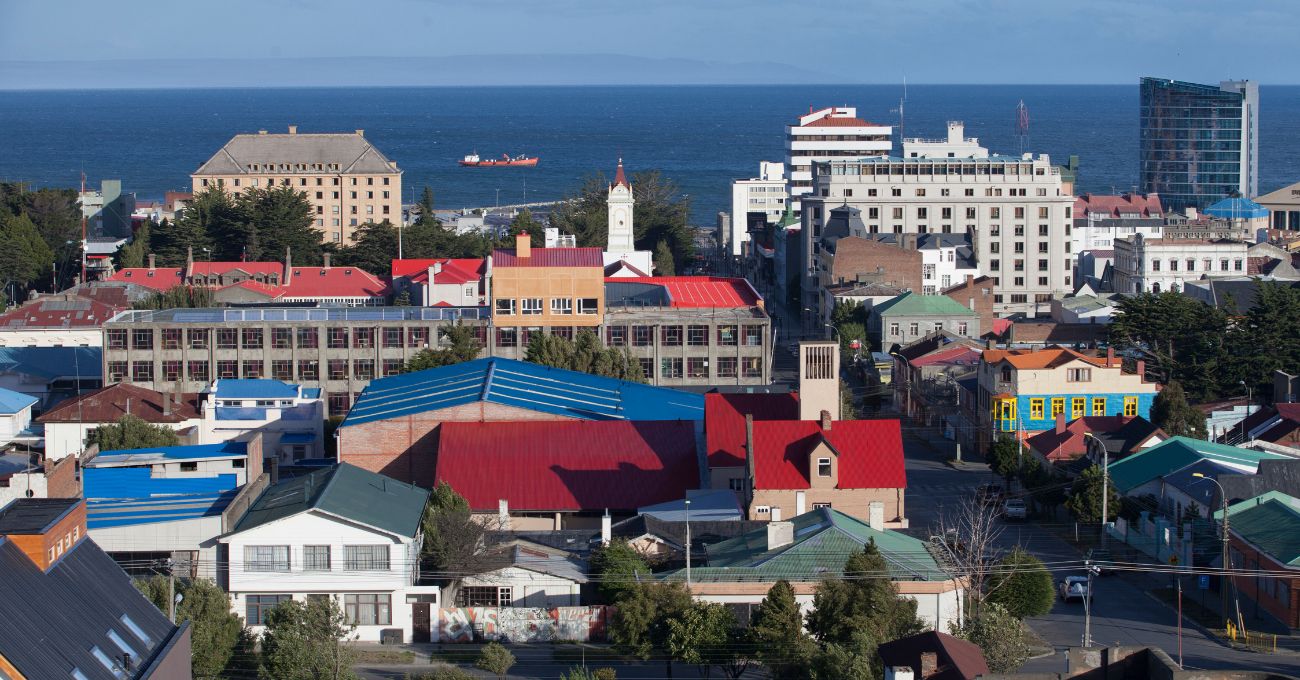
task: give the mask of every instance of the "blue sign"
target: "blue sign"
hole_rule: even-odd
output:
[[[1203,590],[1209,590],[1209,575],[1199,575],[1198,578],[1198,589]]]

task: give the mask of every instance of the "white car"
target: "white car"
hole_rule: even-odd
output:
[[[1008,520],[1025,520],[1027,517],[1027,508],[1024,500],[1017,498],[1007,499],[1004,505],[1003,512],[1003,516]]]
[[[1074,598],[1082,601],[1089,596],[1089,585],[1087,576],[1066,576],[1058,585],[1058,594],[1060,599],[1067,602]]]

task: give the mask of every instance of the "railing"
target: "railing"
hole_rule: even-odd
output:
[[[489,319],[490,315],[487,307],[313,307],[309,308],[219,308],[152,310],[129,310],[116,315],[109,323],[189,322],[194,323],[275,322],[334,321],[448,321]]]

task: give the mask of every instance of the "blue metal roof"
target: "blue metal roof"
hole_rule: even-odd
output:
[[[131,517],[133,523],[145,523],[151,521],[168,521],[185,517],[196,517],[221,510],[238,491],[237,475],[224,474],[207,477],[153,478],[148,468],[87,468],[82,471],[84,496],[88,504],[88,521],[94,508],[104,508],[103,519],[116,521]]]
[[[102,348],[82,347],[0,347],[0,372],[9,372],[39,376],[47,380],[59,378],[71,378],[90,379],[102,377]]]
[[[167,462],[238,457],[247,456],[247,442],[228,441],[219,444],[165,447],[118,450],[107,451],[98,455],[84,465],[88,468],[104,467],[126,465],[142,465]]]
[[[1209,215],[1216,217],[1228,219],[1246,219],[1268,217],[1270,211],[1259,204],[1243,197],[1234,197],[1221,200],[1208,207],[1204,212]]]
[[[92,529],[138,525],[183,520],[220,515],[238,493],[238,487],[221,491],[140,498],[112,499],[91,499],[87,501],[87,528]]]
[[[18,392],[2,388],[0,388],[0,414],[15,414],[35,404],[38,400],[34,397]]]
[[[485,401],[585,420],[629,420],[634,421],[701,420],[705,411],[703,395],[502,358],[487,358],[372,381],[355,403],[341,427]]]
[[[214,382],[212,390],[218,398],[232,399],[290,399],[298,397],[298,386],[271,379],[219,379]]]

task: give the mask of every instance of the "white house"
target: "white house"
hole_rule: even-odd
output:
[[[5,445],[27,433],[32,416],[32,409],[38,400],[34,397],[7,389],[0,388],[0,445]]]
[[[417,585],[419,557],[423,536],[419,525],[429,491],[346,464],[302,475],[266,488],[231,532],[218,538],[226,547],[225,588],[231,596],[233,608],[255,632],[263,629],[264,614],[281,601],[326,595],[335,599],[362,641],[380,641],[382,630],[399,630],[403,641],[430,641],[439,605],[439,587]]]
[[[1131,237],[1114,239],[1114,271],[1113,288],[1116,293],[1131,294],[1149,292],[1181,291],[1186,283],[1207,278],[1226,278],[1244,275],[1247,271],[1248,243],[1229,239],[1192,239],[1146,238],[1141,233]]]
[[[581,606],[581,586],[588,582],[585,563],[567,555],[560,555],[519,545],[513,545],[484,557],[468,569],[473,575],[459,579],[453,592],[446,592],[445,596],[458,607],[516,607],[547,608]]]
[[[44,427],[45,449],[46,456],[55,460],[82,452],[91,433],[100,427],[116,423],[125,415],[132,415],[154,425],[167,427],[177,431],[182,443],[193,443],[193,436],[201,419],[196,395],[192,393],[176,395],[162,393],[139,386],[123,383],[118,383],[65,400],[35,419]]]
[[[229,441],[247,441],[256,433],[261,433],[264,439],[264,449],[283,464],[324,457],[324,429],[325,409],[320,388],[308,388],[271,379],[217,379],[201,395],[201,417],[195,444],[213,444]]]
[[[921,235],[917,238],[917,250],[922,254],[922,292],[926,295],[934,295],[955,285],[966,281],[968,277],[980,277],[980,269],[975,259],[970,236],[965,234],[930,233]]]

